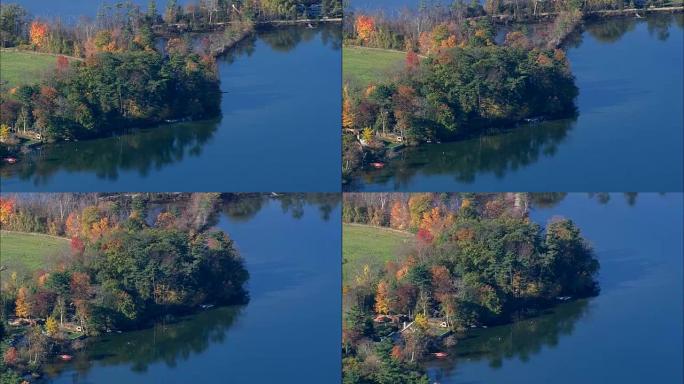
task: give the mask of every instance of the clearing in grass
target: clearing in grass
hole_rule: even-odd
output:
[[[24,84],[31,84],[37,82],[44,73],[54,70],[56,68],[57,56],[24,51],[8,50],[0,50],[0,78],[3,83],[7,82],[9,87],[13,87]]]
[[[388,74],[403,68],[405,61],[406,54],[400,51],[355,47],[343,47],[343,68],[344,78],[352,81],[356,81],[364,85],[372,82],[381,80]]]
[[[5,231],[0,231],[0,265],[4,269],[1,273],[3,279],[8,276],[13,272],[20,274],[29,274],[38,269],[45,268],[51,257],[68,252],[70,244],[68,239],[47,235],[32,233],[25,233]]]
[[[379,269],[383,267],[386,261],[395,260],[399,257],[399,250],[404,247],[408,243],[413,242],[414,235],[410,233],[390,229],[358,224],[345,224],[343,226],[343,280],[346,282],[353,278],[357,273],[361,272],[366,264],[373,269]]]

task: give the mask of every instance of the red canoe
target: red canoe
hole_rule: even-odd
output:
[[[380,162],[372,162],[374,163],[370,163],[370,165],[377,169],[380,169],[384,167],[385,165],[384,163]]]
[[[445,358],[449,355],[447,353],[443,352],[436,352],[438,353],[433,353],[434,356],[438,358]]]
[[[17,161],[17,159],[13,157],[8,157],[3,159],[5,160],[4,161],[10,164],[15,164]]]
[[[73,359],[73,355],[63,354],[58,356],[61,360],[65,361],[69,361]]]

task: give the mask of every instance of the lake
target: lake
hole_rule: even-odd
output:
[[[599,276],[601,292],[597,297],[559,305],[544,315],[509,325],[475,330],[457,344],[448,360],[428,362],[427,367],[431,380],[443,384],[474,383],[682,383],[683,306],[681,292],[683,282],[682,241],[684,210],[682,193],[666,194],[601,194],[591,197],[586,194],[570,194],[550,206],[533,208],[531,216],[537,223],[546,223],[552,216],[561,215],[573,220],[593,246],[601,265]]]
[[[159,324],[152,329],[107,335],[97,339],[70,363],[58,363],[48,367],[54,384],[93,383],[182,383],[249,382],[260,383],[293,382],[337,383],[341,381],[339,344],[341,337],[340,310],[341,302],[340,279],[341,219],[338,195],[318,194],[279,201],[259,198],[225,206],[217,226],[228,233],[241,253],[250,276],[247,286],[251,301],[245,306],[222,307],[206,310],[173,323]]]
[[[567,54],[580,92],[576,102],[579,114],[576,118],[543,122],[513,129],[502,134],[449,143],[426,145],[404,151],[380,170],[364,170],[344,189],[372,191],[442,191],[446,190],[497,191],[521,190],[530,191],[629,191],[681,191],[683,186],[684,162],[684,118],[681,112],[684,101],[682,89],[684,60],[683,39],[684,15],[654,15],[641,20],[620,18],[588,23],[583,31],[570,39]]]
[[[1,187],[3,191],[72,191],[76,185],[80,191],[198,191],[217,190],[244,191],[339,191],[341,183],[340,166],[341,145],[339,136],[341,71],[341,24],[331,23],[316,28],[286,27],[261,31],[218,60],[222,94],[221,106],[222,116],[216,120],[169,125],[142,130],[125,130],[118,136],[92,140],[45,145],[14,165],[0,164]],[[91,5],[85,10],[85,3],[53,1],[41,12],[69,13],[76,3],[84,13],[97,8]],[[23,2],[35,11],[39,2]]]

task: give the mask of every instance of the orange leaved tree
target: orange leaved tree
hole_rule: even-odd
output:
[[[32,44],[41,49],[45,44],[47,38],[48,28],[47,24],[39,21],[33,21],[30,26],[29,35],[31,43]]]
[[[355,21],[355,28],[358,36],[361,41],[366,42],[370,39],[375,28],[375,22],[374,18],[369,16],[363,15],[358,15]]]

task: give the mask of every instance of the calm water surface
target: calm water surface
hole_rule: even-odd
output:
[[[594,247],[601,264],[599,280],[602,292],[595,298],[560,305],[543,316],[505,326],[476,330],[454,348],[449,361],[433,361],[427,365],[432,380],[444,384],[469,383],[682,383],[683,336],[682,297],[682,237],[684,212],[681,192],[664,195],[640,194],[634,199],[633,195],[612,194],[606,203],[604,195],[590,198],[585,194],[570,194],[556,206],[533,210],[532,217],[536,222],[545,223],[556,214],[573,219]]]
[[[341,381],[339,340],[341,336],[339,314],[341,302],[340,281],[340,209],[338,203],[322,205],[297,202],[289,205],[273,201],[257,201],[255,207],[247,207],[250,212],[227,207],[218,224],[234,240],[244,259],[250,275],[248,289],[251,299],[247,306],[225,307],[204,311],[173,324],[160,324],[153,329],[112,335],[97,340],[70,364],[60,364],[49,367],[55,377],[49,382],[54,384],[127,383],[215,383],[219,382],[260,383],[294,382],[337,383]]]
[[[116,137],[44,146],[15,165],[0,165],[1,186],[4,191],[71,191],[76,184],[81,191],[157,191],[162,190],[185,191],[211,190],[250,191],[340,191],[340,141],[339,137],[341,64],[341,32],[339,23],[313,29],[302,27],[286,27],[261,32],[218,60],[222,91],[221,116],[218,120],[178,124],[131,132]],[[85,13],[84,2],[53,1],[41,8],[45,1],[24,2],[33,11],[67,14],[74,9]],[[98,8],[88,2],[90,10]]]
[[[582,191],[611,190],[682,191],[684,169],[683,98],[683,34],[684,16],[652,16],[646,20],[626,19],[612,19],[587,25],[586,29],[571,42],[567,52],[580,92],[577,102],[579,114],[576,119],[545,122],[512,130],[504,134],[453,143],[428,145],[405,151],[381,170],[367,170],[353,181],[347,189],[375,191],[385,190],[430,191],[456,190],[491,191],[523,190],[530,191]]]

